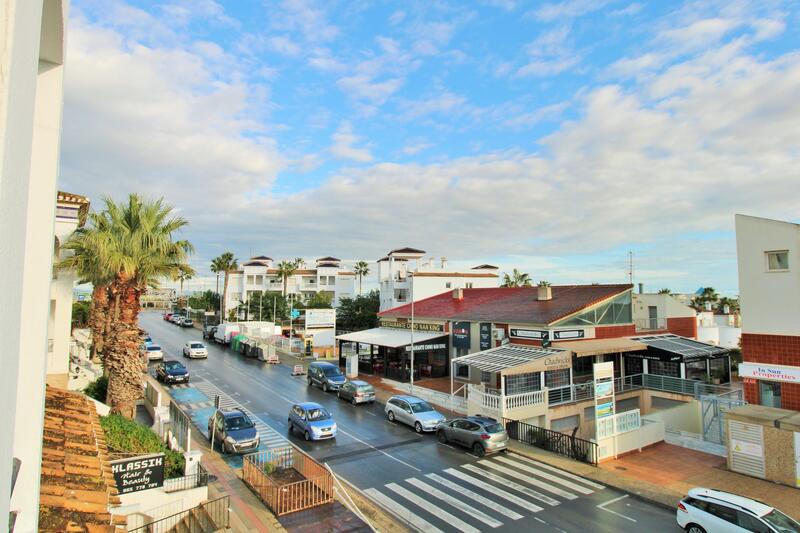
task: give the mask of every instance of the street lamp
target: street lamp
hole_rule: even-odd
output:
[[[411,311],[411,326],[410,330],[411,334],[411,358],[410,381],[410,392],[413,396],[414,388],[414,358],[415,354],[414,341],[414,305],[413,282],[414,276],[411,274],[410,279]]]

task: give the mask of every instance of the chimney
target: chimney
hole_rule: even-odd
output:
[[[643,294],[644,288],[644,284],[640,282],[638,285],[639,294]]]
[[[447,265],[447,258],[443,256],[441,258],[441,266],[442,270],[446,269]]]
[[[455,288],[452,292],[452,298],[455,300],[463,300],[463,289],[459,287],[460,288]]]
[[[539,284],[537,287],[538,289],[538,295],[537,299],[540,301],[546,301],[552,299],[552,290],[550,285]]]

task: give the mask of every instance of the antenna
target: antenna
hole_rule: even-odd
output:
[[[633,251],[631,250],[630,249],[628,253],[629,257],[629,269],[628,273],[629,281],[632,285],[633,283],[633,272],[634,274],[633,265]]]

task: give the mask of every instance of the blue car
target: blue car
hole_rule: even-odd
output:
[[[319,404],[312,402],[305,402],[293,406],[289,413],[288,421],[289,435],[293,434],[296,428],[302,433],[306,441],[327,439],[336,437],[337,429],[337,425],[328,411]]]
[[[166,383],[173,383],[184,382],[188,383],[189,379],[189,373],[187,368],[180,362],[171,360],[167,360],[159,364],[156,371],[156,378],[160,381]]]

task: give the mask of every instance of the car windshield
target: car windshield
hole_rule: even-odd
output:
[[[307,418],[309,421],[324,420],[330,417],[330,414],[325,410],[321,408],[315,408],[307,410]]]
[[[148,351],[161,351],[161,347],[157,345],[150,345],[146,347]]]
[[[497,423],[493,423],[491,424],[487,424],[485,427],[485,431],[490,434],[497,433],[504,431],[504,427],[501,424]]]
[[[776,509],[774,509],[761,517],[766,522],[780,532],[793,533],[800,533],[800,524],[786,515]]]
[[[236,430],[247,429],[253,427],[252,422],[247,417],[243,416],[232,416],[234,417],[227,418],[225,423],[226,429],[231,430]]]
[[[204,348],[204,345],[200,343],[191,343],[190,346],[190,348],[195,349],[199,349]]]
[[[434,410],[430,405],[425,402],[418,402],[416,403],[411,403],[410,405],[413,413],[420,413],[429,412]]]
[[[184,367],[180,362],[174,361],[170,361],[165,363],[165,368],[168,370],[183,369]]]
[[[360,392],[373,392],[374,388],[370,385],[359,385],[356,389]]]
[[[325,367],[323,370],[324,374],[329,377],[334,377],[342,375],[341,371],[338,368],[334,367]]]

